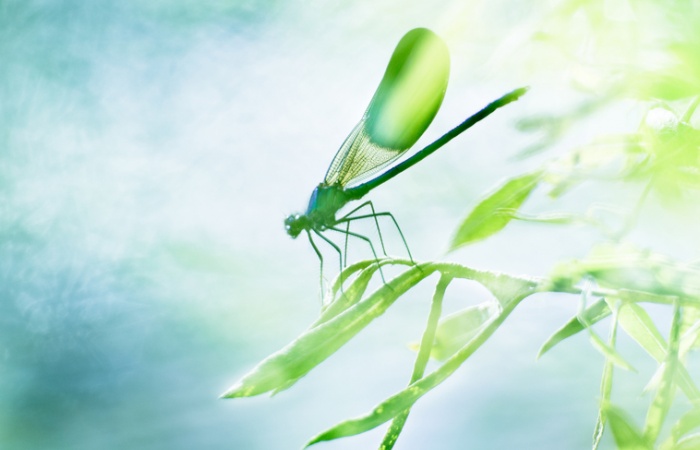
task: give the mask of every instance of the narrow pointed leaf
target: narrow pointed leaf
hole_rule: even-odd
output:
[[[585,329],[585,326],[578,314],[558,330],[543,344],[536,358],[538,358],[562,341],[576,334]],[[585,310],[581,314],[585,322],[592,325],[605,318],[611,313],[609,308],[604,300],[599,300]]]
[[[610,361],[617,366],[626,370],[635,371],[636,373],[636,370],[630,363],[625,360],[623,356],[618,353],[614,348],[606,344],[598,335],[591,331],[590,336],[591,341],[594,347]]]
[[[432,357],[439,360],[445,360],[451,356],[468,342],[478,332],[482,325],[498,312],[499,307],[494,301],[488,301],[477,305],[472,306],[452,314],[440,321],[435,337],[435,341],[432,351]]]
[[[436,286],[434,293],[430,311],[421,341],[419,352],[416,358],[409,385],[415,382],[423,377],[431,354],[439,319],[442,313],[442,306],[445,292],[453,277],[442,275]],[[403,428],[410,413],[410,409],[406,409],[394,417],[380,445],[380,450],[392,450]]]
[[[513,209],[512,214],[512,218],[520,221],[556,225],[570,225],[574,223],[581,223],[586,222],[586,219],[578,215],[570,213],[546,213],[534,215],[520,213]]]
[[[674,450],[696,450],[700,449],[700,434],[696,434],[684,439],[680,440],[674,448]]]
[[[594,429],[592,450],[598,450],[606,427],[606,417],[604,411],[604,405],[609,405],[610,403],[614,370],[614,365],[612,361],[606,359],[602,376],[600,389],[601,393],[601,400],[599,408],[598,415]],[[605,302],[609,309],[612,309],[613,317],[609,336],[608,345],[613,348],[616,346],[617,340],[618,320],[617,318],[619,310],[607,301]]]
[[[677,442],[680,438],[689,433],[697,429],[700,429],[700,408],[696,408],[689,411],[682,416],[674,426],[672,430],[672,435],[674,442]]]
[[[221,396],[225,398],[246,397],[283,389],[289,387],[340,348],[373,320],[385,312],[395,300],[422,279],[430,275],[435,269],[430,263],[412,267],[379,289],[369,297],[357,303],[332,319],[307,331],[287,346],[264,360]]]
[[[314,323],[311,328],[315,327],[333,318],[361,300],[373,276],[379,268],[379,264],[373,264],[372,260],[366,260],[349,267],[339,274],[338,278],[334,284],[339,287],[341,277],[351,277],[358,269],[360,273],[357,277],[343,293],[334,301],[328,304],[323,310],[320,317]]]
[[[645,393],[652,392],[658,389],[660,385],[663,378],[666,364],[662,362],[657,368],[647,384],[642,391]]]
[[[366,269],[377,262],[373,260],[363,260],[346,267],[336,278],[333,283],[331,292],[334,297],[341,289],[342,285],[354,275],[358,272],[360,272]]]
[[[633,303],[627,303],[621,307],[619,314],[620,324],[627,334],[633,339],[657,361],[661,362],[665,359],[666,353],[666,342],[656,326],[645,310],[641,307]]]
[[[659,363],[665,362],[667,343],[645,310],[636,304],[629,302],[624,305],[620,308],[619,317],[620,324],[627,333],[632,338]],[[677,366],[678,378],[678,385],[691,402],[696,405],[700,405],[700,391],[683,365]]]
[[[651,450],[652,446],[647,442],[641,433],[624,412],[620,408],[610,405],[604,405],[603,410],[606,419],[609,424],[618,449],[623,450]]]
[[[509,180],[495,191],[490,194],[478,204],[461,224],[450,246],[450,250],[484,239],[496,233],[505,227],[512,219],[514,215],[538,184],[541,178],[541,172],[537,171],[516,177]]]
[[[700,347],[700,307],[698,308],[685,308],[683,315],[683,323],[681,329],[681,342],[679,352],[681,360],[691,349]]]
[[[656,394],[648,411],[644,433],[649,442],[655,442],[670,408],[675,394],[675,364],[665,363],[663,367]]]
[[[664,363],[665,368],[657,390],[652,403],[648,411],[645,426],[644,434],[646,439],[652,443],[656,442],[675,395],[676,380],[676,369],[680,363],[678,360],[678,354],[680,338],[681,320],[681,309],[677,301],[674,307],[674,316],[669,338],[668,348],[666,352],[666,359]]]
[[[361,417],[342,422],[311,439],[307,446],[320,442],[355,435],[372,429],[392,419],[403,411],[411,407],[420,398],[445,380],[493,334],[519,303],[524,298],[533,294],[532,283],[523,279],[521,289],[513,291],[515,296],[509,299],[504,298],[500,299],[506,306],[489,321],[485,323],[476,335],[463,347],[436,370],[378,405],[373,411]],[[460,273],[458,267],[450,265],[440,265],[446,269],[453,268],[455,273]],[[448,273],[449,269],[441,272]],[[490,276],[494,275],[486,273]]]
[[[641,291],[650,294],[677,296],[696,298],[700,296],[700,270],[687,264],[679,264],[667,256],[648,252],[629,245],[600,244],[594,247],[586,258],[557,264],[552,272],[552,278],[574,281],[580,279],[586,275],[593,276],[599,285],[616,289],[623,285],[627,290]]]

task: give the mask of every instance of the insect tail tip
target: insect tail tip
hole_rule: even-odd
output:
[[[529,91],[531,87],[529,86],[523,86],[513,91],[513,93],[517,95],[519,97],[523,95]]]

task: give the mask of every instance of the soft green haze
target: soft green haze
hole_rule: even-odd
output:
[[[660,152],[677,145],[662,132],[679,121],[667,111],[685,111],[684,99],[700,92],[700,13],[696,7],[649,1],[516,1],[432,2],[385,0],[370,2],[275,1],[62,1],[0,0],[0,401],[0,449],[281,449],[301,447],[310,437],[340,421],[363,414],[408,383],[414,356],[408,345],[419,340],[429,310],[430,286],[419,287],[339,352],[289,390],[270,398],[221,401],[218,396],[264,357],[285,345],[319,316],[318,260],[306,241],[288,239],[281,222],[287,214],[302,209],[342,141],[363,114],[399,38],[410,28],[429,27],[445,39],[451,54],[451,74],[443,106],[420,143],[428,143],[501,94],[521,85],[531,85],[529,94],[370,195],[376,206],[395,214],[417,260],[453,260],[477,268],[530,276],[550,274],[560,260],[583,257],[604,233],[594,227],[555,228],[544,214],[576,211],[616,227],[622,219],[599,212],[632,209],[642,187],[633,177],[656,172],[659,180],[629,241],[688,262],[699,257],[697,190],[680,194],[679,184],[696,182],[695,174],[652,166],[629,176],[630,184],[577,186],[568,175],[580,164],[593,169],[616,162],[610,149],[631,135]],[[540,346],[577,311],[578,295],[541,295],[518,308],[506,323],[452,378],[416,404],[396,449],[537,449],[590,448],[604,359],[582,332],[535,361]],[[460,238],[457,226],[485,193],[494,191],[505,178],[531,172],[549,160],[553,200],[540,192],[525,201],[524,221],[508,224],[498,236],[445,255]],[[618,342],[641,374],[621,373],[616,397],[642,424],[649,398],[638,395],[657,366],[631,340]],[[489,294],[477,284],[462,282],[444,298],[446,313],[478,303]],[[384,433],[380,430],[318,446],[325,449],[375,448]],[[388,250],[403,257],[401,241],[389,231]],[[691,148],[672,155],[664,165],[694,158]],[[671,327],[671,310],[657,308],[664,333]],[[349,247],[351,262],[369,256],[360,244]],[[567,151],[588,146],[600,150],[567,157]],[[615,448],[609,434],[600,448]],[[517,209],[525,199],[506,203]]]

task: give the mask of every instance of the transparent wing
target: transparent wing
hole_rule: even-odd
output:
[[[327,185],[337,184],[344,186],[377,171],[399,157],[417,141],[432,121],[440,107],[446,90],[450,66],[449,53],[444,42],[431,31],[424,28],[418,28],[408,32],[400,41],[393,53],[383,77],[362,119],[346,139],[335,156],[324,179]]]
[[[364,117],[356,126],[344,142],[336,154],[326,174],[324,182],[329,185],[338,185],[345,186],[352,182],[376,172],[401,156],[408,149],[393,149],[380,146],[372,142],[365,127],[366,121]]]

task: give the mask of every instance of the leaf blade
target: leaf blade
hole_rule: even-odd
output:
[[[478,331],[478,329],[496,313],[498,308],[494,301],[487,301],[477,305],[471,306],[448,316],[440,321],[436,334],[431,356],[438,360],[443,360],[447,359],[467,343]]]
[[[555,332],[542,346],[537,356],[539,358],[559,343],[568,338],[580,332],[585,329],[585,325],[581,321],[578,314]],[[609,316],[611,312],[605,300],[599,300],[582,312],[583,318],[591,325]]]
[[[453,239],[449,249],[451,251],[468,244],[485,239],[501,230],[512,220],[515,213],[528,197],[539,183],[542,174],[539,170],[513,178],[509,180],[479,202],[459,227]]]
[[[614,439],[618,447],[622,450],[651,450],[651,446],[646,440],[642,434],[627,416],[621,408],[608,404],[601,408],[613,434]]]
[[[354,435],[370,430],[392,419],[403,411],[411,407],[421,397],[447,379],[470,356],[488,339],[518,305],[520,301],[535,292],[533,283],[528,280],[520,280],[521,289],[510,289],[513,297],[500,299],[505,306],[488,322],[481,329],[469,342],[437,369],[423,378],[382,402],[369,413],[359,417],[342,422],[330,428],[311,439],[306,445],[307,447],[316,443]],[[481,282],[477,276],[483,275],[487,283],[491,281],[494,275],[487,272],[482,273],[472,272],[475,281]],[[448,269],[444,273],[454,274],[449,271],[449,265],[442,265]]]
[[[222,398],[248,397],[272,391],[278,391],[289,387],[345,344],[373,320],[383,314],[394,301],[416,283],[432,273],[435,269],[431,263],[414,266],[377,290],[369,297],[355,304],[340,314],[325,322],[308,330],[284,348],[265,359],[229,389],[222,394]]]

